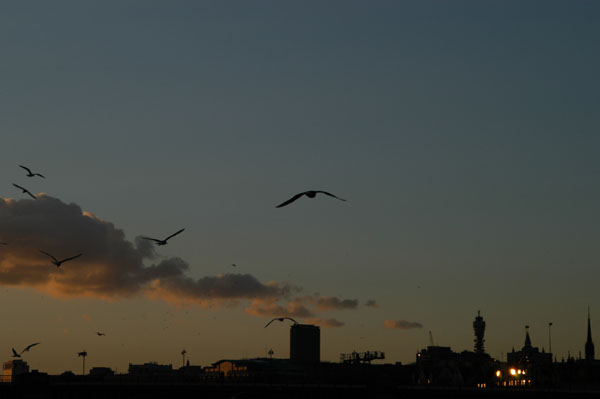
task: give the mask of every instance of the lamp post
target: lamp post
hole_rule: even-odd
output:
[[[187,352],[184,348],[181,353],[183,359],[182,362],[182,367],[185,367],[185,356]]]
[[[87,355],[87,352],[84,350],[83,352],[79,352],[78,355],[79,356],[83,358],[83,375],[85,375],[85,359]]]

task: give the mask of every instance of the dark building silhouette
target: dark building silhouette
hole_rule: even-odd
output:
[[[478,311],[478,314],[473,323],[473,325],[475,336],[475,340],[474,353],[481,354],[485,353],[484,346],[484,336],[486,323],[480,315],[480,311]]]
[[[585,345],[585,360],[588,361],[593,361],[595,357],[595,353],[593,341],[592,342],[591,325],[589,307],[588,308],[588,316],[587,335],[587,339]]]
[[[295,363],[307,363],[318,364],[320,361],[320,329],[318,326],[305,324],[293,324],[290,329],[290,360]]]

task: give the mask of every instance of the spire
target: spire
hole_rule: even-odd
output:
[[[530,348],[532,346],[530,337],[528,331],[529,326],[527,325],[525,326],[526,330],[526,335],[524,348]]]
[[[585,360],[588,361],[594,360],[594,345],[592,339],[591,329],[590,310],[588,305],[588,317],[587,334],[587,338],[585,346]]]

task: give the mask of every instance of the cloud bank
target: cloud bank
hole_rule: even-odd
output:
[[[358,309],[358,299],[344,299],[316,294],[293,297],[302,290],[285,282],[262,282],[250,274],[223,274],[195,279],[188,276],[189,266],[185,261],[177,257],[169,258],[158,261],[152,242],[137,237],[134,243],[127,240],[122,230],[88,212],[84,212],[76,203],[67,204],[58,199],[41,194],[38,199],[0,199],[0,241],[9,243],[0,247],[0,285],[33,288],[61,298],[89,297],[105,300],[115,300],[142,295],[152,299],[163,300],[175,305],[192,305],[207,306],[234,305],[243,299],[251,302],[245,310],[248,314],[266,317],[283,316],[303,318],[305,322],[311,322],[327,327],[338,327],[344,324],[333,318],[323,319],[316,317],[317,312]],[[60,259],[83,253],[81,257],[56,268],[40,250],[45,251]]]
[[[407,330],[421,328],[423,327],[421,323],[408,321],[404,320],[395,321],[393,320],[385,320],[384,323],[385,328],[392,329],[396,329]]]
[[[9,243],[0,249],[0,284],[39,289],[57,297],[90,297],[111,300],[135,296],[140,294],[178,304],[195,304],[234,303],[241,299],[286,299],[292,289],[287,283],[261,282],[251,274],[226,274],[193,279],[187,276],[189,265],[180,258],[174,257],[146,266],[145,262],[149,262],[156,258],[152,242],[138,238],[134,244],[127,240],[123,231],[115,227],[112,223],[101,220],[89,212],[83,212],[77,204],[66,204],[59,200],[48,196],[41,196],[36,200],[26,200],[0,199],[0,240]],[[45,250],[60,259],[82,252],[83,256],[56,268],[39,250]]]

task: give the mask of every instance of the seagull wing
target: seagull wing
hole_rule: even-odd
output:
[[[20,355],[16,352],[14,348],[12,348],[13,356],[16,357],[20,357]]]
[[[31,191],[25,190],[26,193],[30,195],[33,199],[37,199],[37,197],[30,192]]]
[[[296,324],[299,324],[297,321],[292,318],[288,317],[286,317],[284,318],[290,320]]]
[[[83,254],[81,253],[75,256],[64,259],[59,262],[59,263],[63,263],[77,258],[81,256]]]
[[[43,175],[39,173],[36,173],[34,174],[43,178],[45,178],[45,176],[43,176]]]
[[[27,191],[26,189],[21,186],[17,185],[18,184],[13,183],[13,187],[14,186],[22,190],[24,190],[24,192]]]
[[[27,346],[23,351],[23,352],[28,351],[33,347],[40,344],[40,342],[36,342],[38,343],[34,343]]]
[[[337,199],[342,201],[346,201],[346,200],[339,197],[337,197],[337,196],[327,192],[323,191],[316,191],[314,192],[321,193],[322,193],[329,196]]]
[[[275,207],[278,208],[283,207],[295,201],[303,195],[306,193],[300,193],[295,195],[291,198],[277,206]]]
[[[175,236],[179,234],[185,230],[186,229],[182,229],[177,232],[164,239],[164,241],[166,241]]]
[[[19,165],[20,167],[24,169],[30,174],[32,173],[30,169],[22,165]]]
[[[278,318],[275,318],[273,319],[266,324],[264,328],[268,327],[273,321],[278,320]]]
[[[52,255],[48,253],[41,250],[38,250],[42,253],[53,259],[56,263],[57,262],[59,261]]]
[[[160,242],[162,240],[160,240],[153,238],[142,236],[140,236],[140,238],[148,240],[151,240],[156,242]]]

